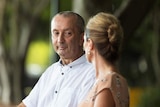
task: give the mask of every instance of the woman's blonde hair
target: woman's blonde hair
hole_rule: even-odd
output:
[[[97,14],[94,17],[90,18],[87,24],[86,28],[89,33],[88,37],[93,40],[93,42],[95,45],[97,49],[100,54],[101,55],[108,61],[112,63],[116,62],[118,60],[119,54],[120,49],[123,36],[123,31],[119,21],[114,15],[107,13],[101,12]]]

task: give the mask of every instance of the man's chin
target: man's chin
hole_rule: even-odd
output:
[[[58,53],[58,54],[61,58],[65,58],[66,54],[64,53]]]

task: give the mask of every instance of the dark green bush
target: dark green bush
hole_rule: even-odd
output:
[[[146,90],[142,95],[140,99],[140,101],[138,105],[138,107],[160,107],[160,87],[153,87],[155,88],[150,88],[146,89]]]

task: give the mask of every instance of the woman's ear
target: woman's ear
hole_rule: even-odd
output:
[[[91,50],[95,47],[94,46],[93,42],[89,37],[87,41],[88,43],[89,50]]]

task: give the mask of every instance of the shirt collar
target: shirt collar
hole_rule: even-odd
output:
[[[83,55],[74,61],[70,63],[67,65],[64,66],[70,66],[70,67],[78,65],[85,62],[86,60],[85,54],[83,54]],[[61,59],[57,62],[62,66],[62,64],[61,61],[62,63]]]

